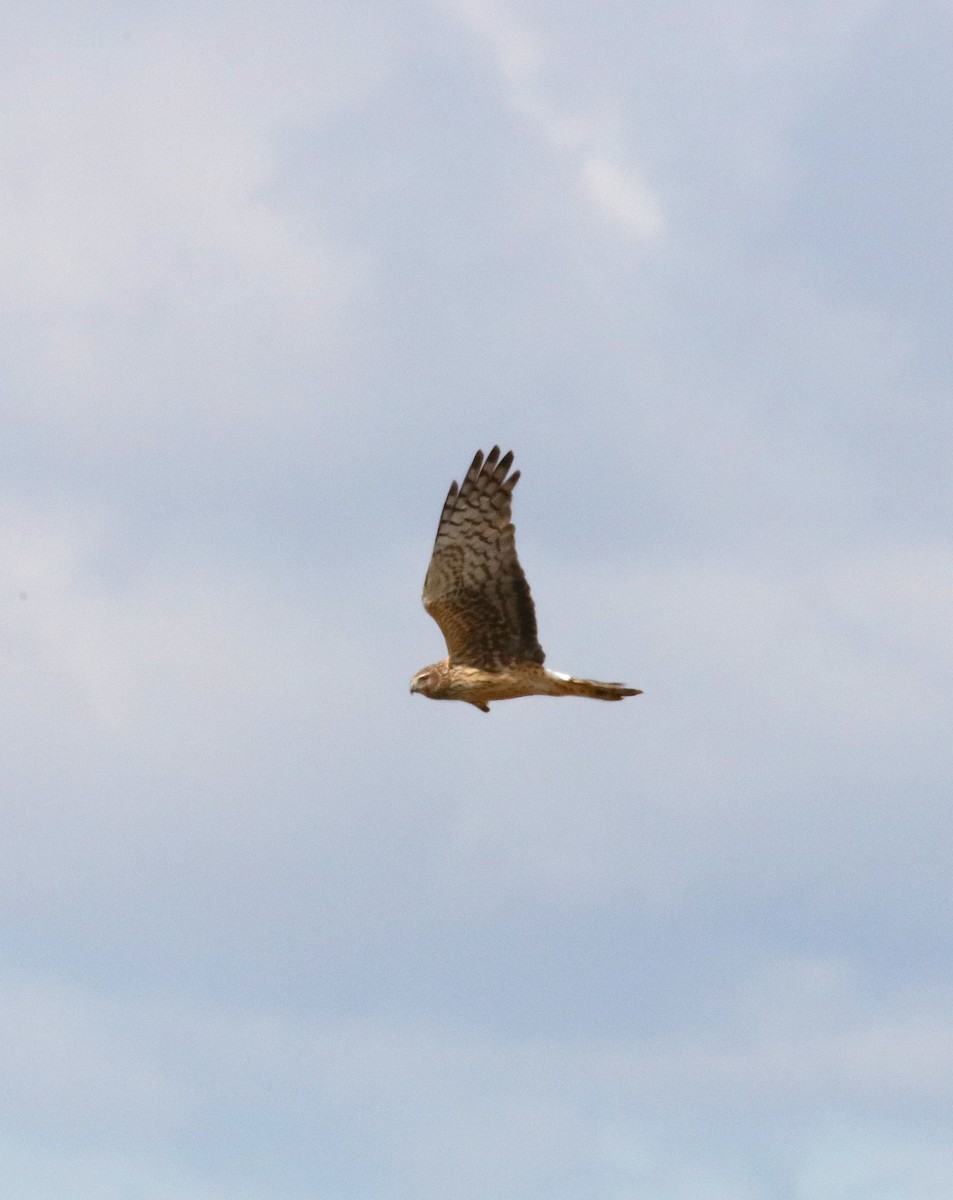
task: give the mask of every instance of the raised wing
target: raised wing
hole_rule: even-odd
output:
[[[452,663],[491,670],[516,661],[543,663],[545,655],[538,641],[535,611],[528,583],[516,556],[514,527],[511,521],[511,496],[521,472],[517,471],[506,477],[514,459],[511,451],[502,457],[496,445],[486,457],[478,450],[460,488],[454,480],[443,507],[423,594],[424,607],[441,627]]]

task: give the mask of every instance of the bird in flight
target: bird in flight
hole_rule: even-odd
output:
[[[415,673],[409,690],[434,699],[463,701],[489,713],[489,702],[532,695],[581,696],[610,701],[641,694],[641,690],[614,683],[577,678],[547,669],[538,639],[534,602],[515,550],[515,531],[511,519],[511,499],[520,471],[509,472],[514,458],[511,451],[502,457],[496,445],[486,457],[478,450],[460,486],[453,481],[443,508],[423,592],[423,605],[439,626],[447,643],[448,657]]]

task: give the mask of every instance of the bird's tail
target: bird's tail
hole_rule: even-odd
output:
[[[557,672],[546,670],[546,675],[552,686],[552,695],[569,695],[585,697],[608,701],[617,701],[627,697],[642,694],[641,689],[631,688],[617,682],[604,682],[568,676]]]

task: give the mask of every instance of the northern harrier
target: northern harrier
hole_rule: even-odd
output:
[[[465,701],[487,713],[489,702],[532,695],[577,696],[616,701],[642,692],[624,685],[577,678],[551,671],[543,666],[545,655],[538,641],[535,611],[530,589],[516,554],[514,526],[511,522],[511,497],[521,472],[508,473],[513,461],[512,451],[501,457],[496,445],[486,458],[478,450],[460,488],[454,480],[443,508],[423,592],[423,605],[441,628],[450,656],[417,672],[409,689],[434,699]]]

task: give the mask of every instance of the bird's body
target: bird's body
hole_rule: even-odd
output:
[[[575,695],[613,701],[641,693],[638,689],[564,675],[547,669],[537,635],[535,611],[528,583],[516,556],[514,527],[511,521],[511,496],[520,472],[508,473],[513,460],[512,451],[501,458],[496,446],[486,458],[478,451],[460,487],[453,482],[442,512],[423,595],[424,606],[439,624],[447,643],[449,657],[420,671],[412,678],[411,689],[434,699],[463,700],[488,713],[489,702],[532,695]]]

